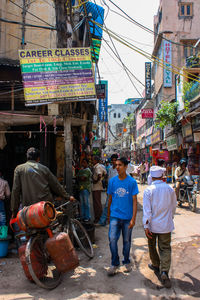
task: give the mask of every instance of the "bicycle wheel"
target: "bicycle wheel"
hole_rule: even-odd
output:
[[[94,254],[94,252],[92,244],[90,239],[85,229],[79,221],[75,219],[71,219],[71,226],[74,237],[77,243],[80,248],[89,258],[93,258]]]
[[[30,238],[27,244],[25,254],[26,258],[26,262],[28,266],[28,269],[35,283],[39,286],[46,289],[54,289],[60,283],[61,279],[61,274],[57,269],[51,258],[48,253],[45,246],[45,242],[47,238],[43,235],[38,234]]]

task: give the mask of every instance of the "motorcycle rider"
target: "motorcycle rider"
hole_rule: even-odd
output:
[[[175,178],[176,184],[175,193],[176,191],[177,201],[179,197],[179,195],[180,186],[182,179],[186,176],[190,176],[189,169],[188,171],[187,164],[187,160],[184,158],[182,158],[179,163],[179,166],[176,168],[174,176]]]

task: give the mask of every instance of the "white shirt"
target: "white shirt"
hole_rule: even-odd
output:
[[[94,166],[93,171],[93,179],[97,181],[98,175],[101,175],[101,177],[104,177],[102,176],[108,174],[107,173],[105,168],[103,168],[101,164],[98,163]],[[102,178],[100,180],[95,183],[93,183],[92,190],[93,191],[103,190],[102,179]]]
[[[130,174],[134,173],[135,169],[133,164],[129,163],[127,169],[126,173],[127,172],[129,174]]]
[[[108,181],[113,177],[117,176],[118,174],[117,169],[115,168],[112,167],[114,166],[111,166],[108,172]]]
[[[161,180],[153,181],[151,185],[145,189],[143,197],[143,222],[144,228],[149,228],[150,231],[154,233],[167,233],[172,232],[174,228],[174,224],[173,219],[175,213],[176,207],[176,196],[175,192],[171,186]]]
[[[150,174],[149,173],[147,180],[148,185],[151,185],[152,181],[152,178]]]

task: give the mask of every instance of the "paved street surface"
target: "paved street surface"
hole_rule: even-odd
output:
[[[133,231],[132,248],[131,254],[133,263],[133,268],[132,272],[128,274],[123,271],[123,267],[121,267],[118,274],[113,277],[107,277],[106,270],[110,263],[110,254],[107,235],[109,226],[96,228],[96,237],[95,256],[92,260],[88,260],[85,256],[80,253],[80,265],[75,271],[65,274],[62,283],[55,290],[47,291],[40,288],[26,279],[23,273],[19,260],[16,255],[10,254],[8,258],[4,258],[0,259],[0,299],[38,300],[46,299],[50,300],[81,299],[130,300],[134,299],[138,300],[143,299],[158,299],[162,300],[173,299],[200,299],[200,220],[199,216],[200,212],[200,202],[198,198],[198,208],[196,213],[190,212],[188,207],[181,208],[177,208],[175,219],[175,231],[172,237],[173,250],[172,259],[172,265],[170,273],[172,280],[172,289],[163,288],[155,274],[147,267],[149,261],[147,243],[144,233],[142,223],[142,196],[145,186],[139,186],[140,191],[138,212],[136,225]],[[119,245],[119,252],[121,255],[121,239]]]

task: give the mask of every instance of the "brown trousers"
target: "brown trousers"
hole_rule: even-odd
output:
[[[151,259],[153,266],[158,267],[160,267],[160,270],[163,271],[169,271],[171,262],[171,233],[160,234],[152,233],[152,239],[148,239],[148,243],[150,259]],[[156,248],[156,246],[157,242],[158,244],[159,256]]]
[[[99,191],[92,191],[93,198],[93,202],[94,216],[94,223],[97,223],[99,220],[101,216],[102,212],[101,194],[101,190],[97,190]]]

